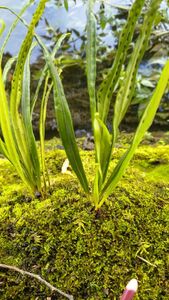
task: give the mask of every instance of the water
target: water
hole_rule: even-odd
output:
[[[67,32],[67,30],[76,29],[79,33],[83,34],[86,24],[86,8],[82,0],[76,0],[77,3],[76,6],[73,0],[69,0],[69,11],[67,12],[64,7],[58,7],[54,4],[55,0],[50,0],[47,4],[43,18],[40,21],[37,27],[36,31],[39,35],[44,36],[48,35],[50,37],[46,30],[45,17],[49,23],[55,30],[60,29],[61,32]],[[14,31],[6,48],[6,52],[8,52],[12,55],[16,55],[18,52],[22,41],[26,33],[26,30],[23,24],[19,23]],[[113,34],[113,30],[111,29],[109,23],[104,30],[99,29],[99,33],[106,33],[102,38],[101,43],[107,47],[110,46],[112,50],[116,43],[116,39]],[[106,16],[111,17],[117,13],[117,9],[112,7],[112,3],[116,5],[125,6],[129,5],[134,1],[124,0],[104,0],[104,4],[106,4]],[[26,2],[28,0],[0,0],[0,5],[4,5],[9,7],[18,13]],[[3,36],[7,33],[7,31],[15,18],[11,13],[5,10],[0,10],[0,19],[4,19],[6,26],[6,30]],[[72,105],[72,110],[74,109],[76,117],[77,120],[76,127],[80,128],[83,126],[85,127],[88,123],[89,117],[84,119],[83,115],[79,117],[78,112],[83,110],[75,108],[75,110]],[[149,76],[153,73],[151,67],[147,67],[147,61],[141,64],[139,72],[144,75]],[[34,11],[38,2],[37,0],[34,5],[29,8],[24,15],[24,19],[29,23],[32,17]],[[32,62],[35,62],[40,54],[40,50],[36,50],[32,58]],[[78,49],[81,45],[81,39],[77,39],[72,45],[72,50],[74,45]],[[77,102],[79,95],[77,92],[72,100],[73,105],[78,107]],[[49,46],[53,43],[50,38],[48,39],[44,39],[45,43]],[[97,12],[99,8],[99,2],[96,2],[95,12]],[[2,44],[4,38],[0,38],[0,47]],[[72,35],[72,40],[77,38],[73,33]],[[87,108],[84,115],[88,116]],[[50,131],[53,126],[48,125]],[[51,124],[53,119],[54,117],[52,114],[51,119]],[[80,120],[80,124],[78,124],[78,120]],[[85,119],[84,120],[83,124],[81,120]],[[81,101],[85,101],[84,99]]]
[[[78,0],[76,5],[73,0],[69,0],[69,8],[68,13],[64,7],[57,7],[54,0],[50,0],[46,6],[45,12],[37,27],[36,31],[39,35],[44,36],[48,36],[50,39],[43,39],[48,47],[53,43],[46,29],[45,18],[46,18],[50,25],[56,30],[58,29],[62,32],[67,32],[73,28],[83,35],[85,29],[86,21],[86,8],[84,4],[85,0]],[[26,33],[26,30],[23,24],[19,23],[11,36],[10,40],[5,50],[12,55],[16,55],[17,54],[24,37]],[[117,13],[117,9],[114,8],[113,5],[125,6],[129,6],[133,1],[129,0],[104,0],[105,8],[105,12],[107,17],[111,17]],[[110,27],[108,24],[104,30],[98,29],[98,33],[103,33],[101,40],[102,45],[106,47],[113,48],[115,45],[116,40]],[[7,31],[15,18],[9,11],[0,9],[0,18],[4,20],[6,24],[6,29],[3,35],[0,39],[0,47],[3,41],[3,37],[6,35]],[[17,13],[19,12],[25,3],[27,3],[27,0],[14,0],[16,1],[8,0],[1,0],[0,5],[9,7]],[[26,12],[23,17],[29,23],[32,17],[32,15],[39,1],[35,1],[35,2]],[[72,50],[74,46],[78,50],[81,45],[82,41],[79,37],[79,40],[76,35],[72,32],[71,41]],[[40,53],[40,52],[37,48],[33,55],[33,62],[37,59]],[[96,1],[95,10],[96,14],[99,9],[100,1]],[[164,1],[162,6],[165,6],[166,1]]]
[[[76,5],[73,0],[69,0],[69,8],[68,13],[64,7],[59,7],[54,4],[54,0],[47,3],[44,15],[40,21],[37,27],[36,32],[42,36],[47,35],[46,27],[45,22],[45,17],[50,25],[57,30],[59,28],[61,32],[65,32],[73,28],[77,30],[82,34],[84,32],[86,23],[86,8],[82,0],[78,0]],[[26,30],[23,24],[19,23],[11,36],[9,43],[6,47],[5,51],[13,55],[17,54],[24,36],[26,35]],[[17,13],[20,11],[24,4],[28,2],[25,0],[17,0],[13,1],[9,0],[1,0],[0,5],[8,7],[12,9]],[[15,18],[9,11],[1,9],[0,11],[1,13],[0,18],[4,20],[6,24],[6,29],[3,36],[0,40],[0,47],[3,41],[3,37],[6,35],[7,31]],[[102,38],[103,44],[111,47],[114,45],[115,39],[112,33],[110,32]],[[25,20],[29,23],[38,1],[36,1],[26,12],[23,16]],[[116,9],[111,6],[112,1],[109,0],[105,1],[106,11],[107,16],[111,16],[116,13]],[[125,5],[130,4],[130,0],[116,0],[113,4],[120,5]],[[80,39],[76,39],[75,45],[76,49],[80,47],[81,43]],[[34,54],[33,60],[36,60],[39,54],[38,49]],[[45,40],[46,45],[51,45],[52,42],[50,40]],[[99,1],[95,6],[96,12],[99,8]],[[72,33],[72,39],[76,38]],[[109,28],[104,29],[108,32]]]

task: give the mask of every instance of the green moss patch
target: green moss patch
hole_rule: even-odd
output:
[[[162,165],[158,166],[154,168],[147,173],[147,177],[151,180],[156,181],[160,181],[158,180],[162,181],[169,182],[169,165]]]
[[[140,147],[137,151],[133,161],[143,173],[149,181],[161,182],[163,181],[167,183],[169,182],[169,146],[167,145],[159,145],[155,147],[144,146]]]
[[[128,280],[134,277],[139,280],[139,292],[136,299],[143,300],[168,300],[167,280],[169,263],[168,248],[169,212],[169,184],[166,179],[169,159],[169,147],[159,145],[158,147],[140,146],[125,175],[112,195],[102,207],[100,211],[96,213],[92,205],[81,189],[74,176],[60,173],[61,166],[65,158],[64,150],[55,149],[51,147],[47,153],[47,160],[50,171],[52,185],[50,193],[43,199],[37,199],[28,194],[25,186],[21,183],[10,164],[0,158],[0,167],[2,184],[0,190],[0,251],[1,263],[11,264],[32,272],[39,274],[52,284],[66,292],[71,294],[78,300],[118,299]],[[30,300],[46,299],[51,296],[51,292],[43,286],[31,279],[8,271],[1,270],[0,275],[1,288],[0,293],[0,299]],[[82,151],[83,160],[88,170],[89,176],[92,180],[93,153]],[[114,156],[115,161],[120,156],[124,149],[116,149]],[[152,172],[159,173],[156,178],[151,179]],[[57,295],[51,299],[65,299]]]

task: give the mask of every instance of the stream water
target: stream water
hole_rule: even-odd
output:
[[[81,34],[83,33],[86,25],[86,6],[85,4],[86,0],[80,0],[76,1],[76,5],[73,0],[68,0],[69,6],[68,12],[64,7],[56,5],[57,0],[50,0],[46,5],[45,12],[37,27],[37,33],[42,36],[46,36],[50,37],[44,41],[48,45],[52,44],[50,36],[48,36],[47,27],[45,23],[45,18],[49,24],[56,30],[60,30],[62,32],[67,32],[73,28]],[[12,34],[9,42],[5,51],[13,55],[17,54],[24,37],[26,33],[25,27],[19,22],[15,30]],[[119,6],[128,8],[134,0],[107,0],[101,1],[96,1],[95,9],[96,13],[98,12],[101,2],[103,2],[105,7],[105,13],[108,18],[116,15],[117,10],[114,6]],[[113,47],[116,40],[110,27],[111,26],[107,24],[101,35],[103,46]],[[2,45],[4,36],[5,36],[15,18],[8,10],[0,9],[0,19],[4,20],[6,24],[6,29],[3,35],[0,39],[0,46]],[[16,1],[8,0],[1,0],[0,3],[1,6],[6,6],[13,9],[17,14],[21,9],[29,0],[14,0]],[[29,7],[23,17],[29,23],[31,19],[33,13],[37,5],[38,1],[35,1],[35,3]],[[73,47],[79,48],[81,44],[80,39],[75,38],[72,32],[72,40],[76,40],[71,44],[73,49]],[[33,61],[37,61],[36,60],[39,54],[39,50],[36,50],[33,55]],[[165,0],[162,4],[163,8],[167,5]]]
[[[67,12],[63,6],[58,7],[53,0],[52,0],[47,3],[44,15],[40,21],[37,27],[37,33],[42,36],[47,36],[45,18],[49,23],[55,30],[59,29],[62,33],[73,28],[82,34],[84,31],[86,23],[86,9],[84,1],[80,0],[76,1],[76,5],[73,0],[69,0],[69,8]],[[17,54],[24,36],[26,35],[26,30],[22,24],[19,22],[17,26],[10,39],[5,51],[13,55]],[[132,2],[129,0],[117,0],[113,1],[109,0],[104,1],[106,15],[109,17],[116,14],[117,10],[113,5],[128,6]],[[13,1],[9,0],[1,0],[0,3],[1,6],[6,6],[12,9],[17,13],[21,10],[22,6],[27,3],[27,0],[17,0]],[[0,11],[0,18],[4,20],[6,24],[6,29],[3,36],[0,40],[0,47],[3,41],[3,37],[6,35],[7,31],[15,18],[9,11],[2,9]],[[115,39],[112,32],[108,26],[105,29],[106,35],[103,34],[102,40],[103,44],[111,47],[114,45]],[[35,4],[31,5],[24,15],[24,19],[29,23],[38,1],[35,1]],[[33,55],[33,61],[37,61],[36,60],[39,54],[39,50],[36,50]],[[75,46],[76,48],[80,47],[81,43],[80,39],[75,39]],[[45,44],[49,45],[53,42],[49,39],[45,39]],[[95,7],[97,13],[100,5],[100,1],[98,1]],[[74,39],[73,34],[71,39]],[[72,42],[72,48],[74,45]]]
[[[56,5],[57,0],[50,0],[46,6],[45,12],[36,29],[36,32],[43,37],[47,46],[51,46],[53,43],[47,30],[46,21],[54,30],[58,30],[63,33],[69,31],[73,28],[78,32],[83,35],[86,24],[86,7],[84,3],[87,0],[76,0],[76,5],[73,0],[68,0],[69,8],[67,12],[64,7]],[[68,89],[67,96],[72,107],[74,123],[77,128],[86,128],[86,125],[89,119],[88,96],[85,89],[80,84],[81,90],[77,85],[78,81],[84,82],[84,78],[80,74],[78,69],[73,75],[69,74],[67,82],[71,83],[71,90],[68,85]],[[17,54],[26,32],[26,30],[22,23],[19,22],[16,28],[12,34],[9,42],[6,47],[5,52],[15,56]],[[117,8],[114,6],[123,6],[124,12],[130,5],[134,1],[128,0],[104,0],[105,12],[107,18],[117,15]],[[104,29],[98,29],[99,37],[100,35],[102,45],[112,49],[116,43],[116,38],[113,33],[113,30],[108,23]],[[4,33],[0,40],[0,48],[3,42],[3,39],[8,31],[10,26],[16,17],[8,11],[0,8],[0,19],[4,20],[6,24],[6,28]],[[28,0],[0,0],[0,5],[9,7],[18,13]],[[23,17],[29,23],[39,0],[32,5],[27,10]],[[71,48],[79,49],[83,40],[77,38],[76,34],[72,32]],[[52,107],[48,126],[50,132],[54,126],[55,129],[55,120],[53,125],[54,116],[53,113],[53,105]],[[140,66],[140,73],[146,73],[151,71],[146,63]],[[32,58],[32,62],[36,62],[40,54],[40,50],[37,48],[34,52]],[[99,10],[101,0],[96,1],[95,9],[96,15]],[[76,81],[76,87],[72,87],[72,77],[75,77]],[[166,0],[163,2],[163,6],[166,7]],[[37,115],[37,124],[39,119]]]

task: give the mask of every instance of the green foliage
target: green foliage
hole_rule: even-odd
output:
[[[169,62],[166,63],[157,86],[149,102],[144,111],[134,137],[129,148],[124,154],[111,172],[110,162],[112,151],[118,135],[119,126],[124,117],[133,97],[135,87],[137,71],[142,58],[147,47],[150,35],[161,0],[151,0],[146,13],[145,12],[143,23],[140,27],[140,33],[135,44],[134,50],[126,68],[124,68],[128,52],[129,46],[132,40],[135,28],[144,5],[145,1],[135,1],[129,13],[128,19],[122,31],[116,56],[112,67],[107,76],[103,81],[97,93],[96,92],[96,20],[94,14],[94,0],[89,0],[87,11],[87,56],[86,67],[87,79],[90,102],[91,118],[95,143],[95,176],[90,197],[94,204],[97,211],[101,206],[111,193],[123,175],[138,145],[152,122],[161,99],[168,83],[169,75]],[[85,192],[89,194],[90,189],[76,142],[71,115],[69,109],[60,77],[60,70],[55,65],[54,58],[56,53],[62,42],[67,35],[62,35],[58,41],[52,53],[50,53],[42,41],[33,31],[37,21],[42,13],[45,4],[42,0],[39,7],[39,13],[35,13],[31,23],[28,27],[28,33],[22,45],[17,61],[12,83],[12,87],[10,101],[10,116],[8,115],[7,100],[3,103],[5,113],[2,118],[1,125],[5,143],[9,145],[7,150],[3,141],[1,141],[1,152],[9,159],[14,156],[15,165],[21,177],[35,189],[41,189],[40,174],[40,165],[32,129],[31,120],[32,113],[43,81],[45,80],[44,89],[41,105],[40,126],[41,153],[42,167],[45,189],[46,187],[47,169],[45,164],[44,151],[45,125],[47,102],[52,87],[54,91],[54,107],[59,131],[66,153],[71,165],[79,180]],[[43,70],[31,105],[30,106],[29,76],[29,59],[33,35],[41,47],[46,61],[46,65]],[[109,132],[106,122],[110,104],[113,93],[118,84],[119,88],[114,106],[114,114],[112,120],[112,132]],[[22,118],[19,111],[21,96],[21,90],[23,94],[21,106]],[[5,94],[3,84],[1,88],[2,100]],[[5,75],[9,67],[14,61],[10,61],[5,71]],[[119,81],[123,67],[123,82]],[[9,148],[10,142],[13,137],[13,145]],[[49,75],[52,79],[52,82],[49,86]],[[23,87],[21,82],[24,77],[24,82]],[[68,10],[67,2],[65,0],[65,5]],[[24,173],[21,169],[25,166]],[[4,125],[7,119],[7,126]],[[24,24],[26,23],[20,18]]]
[[[151,300],[168,299],[167,282],[167,270],[168,266],[167,245],[169,216],[169,187],[168,182],[164,183],[163,180],[153,181],[149,178],[149,169],[156,170],[155,160],[161,166],[167,166],[169,162],[169,146],[158,146],[154,147],[144,146],[139,147],[126,175],[120,182],[110,199],[106,201],[101,210],[97,213],[93,210],[81,189],[77,186],[75,177],[61,174],[56,177],[55,175],[61,167],[66,153],[62,150],[51,150],[47,152],[47,161],[53,184],[53,189],[46,199],[40,200],[32,198],[27,194],[10,164],[5,159],[0,159],[0,224],[1,228],[0,237],[0,254],[2,262],[14,265],[41,275],[51,283],[66,292],[72,293],[75,299],[117,299],[124,288],[124,284],[132,277],[136,277],[139,281],[139,291],[136,300]],[[51,296],[50,291],[32,280],[4,270],[0,270],[1,288],[0,297],[5,300],[36,299],[45,299]],[[81,155],[90,180],[93,179],[92,166],[88,165],[94,154],[83,151]],[[118,160],[125,149],[116,149],[115,160]],[[47,149],[52,149],[57,140],[48,143]],[[13,186],[14,177],[17,183]],[[147,168],[144,163],[148,163]]]
[[[0,30],[0,36],[1,36],[5,28],[5,24],[3,20],[1,18],[0,20],[0,27],[1,25]]]
[[[29,59],[33,48],[32,43],[35,27],[43,12],[45,7],[46,0],[42,0],[39,4],[30,24],[27,34],[21,46],[18,56],[11,86],[10,102],[8,105],[8,102],[5,90],[4,80],[6,75],[2,76],[2,71],[0,68],[0,102],[1,106],[0,125],[3,137],[3,141],[1,138],[1,151],[14,166],[22,179],[33,191],[41,191],[41,186],[40,163],[32,127],[31,120],[30,97],[30,72],[29,68],[30,64]],[[1,49],[0,59],[2,60],[3,51],[12,31],[15,27],[18,21],[18,16],[17,19],[12,25]],[[19,18],[30,4],[30,3],[22,9]],[[10,65],[13,61],[11,60],[9,65],[5,70],[5,75],[10,67]]]
[[[46,184],[49,179],[45,162],[44,144],[45,132],[45,124],[47,103],[51,89],[54,87],[55,94],[54,92],[55,109],[57,117],[61,121],[59,129],[62,137],[62,139],[66,141],[64,145],[68,152],[68,154],[70,150],[70,159],[74,165],[74,170],[78,175],[85,191],[88,192],[89,190],[87,180],[83,168],[76,143],[73,129],[73,125],[70,126],[71,121],[70,114],[67,103],[64,99],[64,94],[62,90],[61,82],[59,77],[61,70],[57,71],[55,67],[54,60],[55,55],[64,39],[70,35],[68,34],[62,35],[58,40],[54,48],[52,53],[50,55],[42,40],[37,35],[32,32],[32,37],[34,36],[43,49],[47,61],[45,66],[42,71],[32,103],[30,105],[30,95],[28,95],[28,87],[30,83],[28,76],[29,70],[28,72],[29,62],[27,65],[27,70],[25,76],[26,80],[24,81],[27,88],[25,88],[25,95],[28,96],[29,100],[27,98],[22,101],[22,111],[24,121],[25,119],[25,113],[27,118],[25,124],[27,123],[31,125],[31,121],[33,110],[37,100],[41,86],[44,80],[45,80],[43,95],[41,104],[40,123],[40,134],[41,152],[42,170],[44,182],[44,189],[46,189]],[[13,129],[14,133],[18,139],[18,148],[20,147],[25,150],[19,153],[26,153],[27,149],[29,149],[21,139],[21,134],[28,133],[24,130],[27,128],[22,128],[22,133],[21,130],[22,119],[17,111],[19,104],[19,100],[20,94],[16,100],[13,104],[13,99],[15,99],[15,93],[13,96],[13,88],[12,93],[10,104],[10,108],[12,112],[11,116],[14,116],[14,112],[17,117],[16,122],[12,121]],[[38,160],[38,156],[35,152],[35,140],[31,145],[31,149],[32,151],[34,146],[34,154],[33,151],[30,153],[34,162],[34,168],[39,169],[39,174],[36,174],[36,178],[33,178],[34,184],[35,185],[31,187],[36,187],[36,179],[40,185],[40,165]],[[28,33],[27,36],[29,36],[32,29],[31,24],[29,25],[19,16],[17,16],[28,29]],[[22,58],[23,62],[25,54],[22,46],[20,51],[18,60]],[[30,142],[29,139],[34,138],[30,130],[33,127],[29,126],[29,131],[26,141]],[[8,69],[13,62],[11,59],[5,69],[5,75]],[[51,76],[54,82],[48,85],[49,81],[49,73],[51,73]],[[16,71],[15,69],[14,78],[14,83],[20,71],[19,70],[16,76]],[[29,178],[26,184],[31,185],[30,178]],[[19,88],[20,81],[17,81],[17,88]],[[9,9],[13,14],[18,15],[10,9]],[[30,157],[25,157],[25,162]],[[3,149],[3,143],[1,147],[1,153]],[[39,184],[38,189],[39,191],[41,189]],[[49,71],[47,70],[47,66],[49,66]],[[17,62],[16,68],[19,67]],[[25,40],[22,44],[26,44]],[[69,127],[67,122],[69,119]],[[74,147],[72,152],[71,147]],[[59,96],[57,94],[59,90]],[[5,154],[4,150],[2,154]],[[23,175],[22,177],[23,181],[24,179]],[[32,18],[32,23],[34,20]]]
[[[57,70],[50,54],[46,47],[42,41],[38,36],[37,39],[44,52],[45,59],[48,66],[53,83],[54,95],[54,105],[56,117],[58,124],[59,131],[62,141],[64,147],[68,157],[73,169],[77,176],[82,186],[87,194],[89,190],[87,179],[83,167],[76,142],[75,137],[72,120],[69,108],[66,99],[61,81],[58,70]]]
[[[86,67],[87,79],[88,89],[90,100],[90,106],[92,125],[94,122],[94,118],[96,111],[97,107],[96,98],[95,83],[96,85],[96,22],[93,10],[94,0],[90,0],[92,1],[88,1],[87,21],[87,43],[86,52],[87,58]]]
[[[168,82],[169,77],[167,77],[167,75],[169,71],[169,60],[168,62],[163,70],[162,74],[159,81],[156,89],[151,100],[147,106],[141,119],[138,127],[135,134],[132,142],[129,148],[119,161],[105,186],[103,190],[103,197],[100,204],[101,206],[105,198],[106,199],[110,194],[112,189],[114,188],[124,172],[136,149],[139,144],[144,136],[145,133],[150,126],[152,122],[152,120],[158,107],[160,101],[165,89]]]
[[[45,151],[44,147],[45,133],[45,125],[47,109],[47,105],[49,97],[50,94],[53,87],[53,83],[49,84],[49,80],[50,78],[49,73],[47,69],[47,64],[46,64],[41,73],[38,83],[35,93],[32,103],[31,108],[31,115],[33,112],[33,110],[36,103],[39,95],[40,89],[45,79],[45,81],[43,93],[41,104],[40,115],[40,129],[39,127],[40,133],[40,139],[41,153],[42,169],[45,191],[47,187],[47,185],[46,187],[47,180],[50,186],[50,182],[47,169],[45,162]],[[62,42],[69,34],[63,34],[58,40],[52,52],[52,58],[54,59],[55,56],[57,52],[60,47]]]
[[[142,1],[136,0],[133,5],[130,11],[128,18],[128,20],[125,25],[122,31],[119,42],[119,46],[117,51],[113,65],[107,76],[103,81],[100,86],[98,93],[98,100],[99,112],[100,118],[104,121],[106,121],[112,96],[112,92],[113,92],[117,83],[118,82],[122,67],[125,61],[127,55],[127,51],[132,40],[132,39],[136,25],[137,20],[140,14],[140,13],[145,1],[144,0]],[[132,64],[131,65],[132,67],[136,67]]]
[[[97,211],[112,192],[123,175],[126,169],[145,133],[151,125],[160,102],[168,84],[169,76],[169,60],[165,65],[154,93],[145,109],[131,144],[127,151],[121,158],[109,176],[111,154],[117,138],[120,124],[123,119],[130,104],[134,93],[137,73],[139,65],[146,50],[155,19],[161,0],[151,0],[144,17],[142,25],[140,27],[140,33],[135,44],[134,49],[127,66],[124,70],[124,76],[123,81],[120,81],[121,72],[127,57],[129,46],[132,40],[135,28],[144,5],[146,1],[135,1],[130,11],[127,22],[122,31],[116,56],[112,67],[106,78],[102,82],[97,95],[96,94],[96,22],[94,14],[94,0],[89,0],[87,10],[87,43],[86,52],[87,56],[86,65],[87,80],[90,103],[91,118],[95,143],[95,177],[93,185],[91,198]],[[58,72],[53,63],[49,53],[41,41],[38,39],[44,53],[54,85],[54,97],[56,117],[60,134],[66,153],[71,165],[77,176],[84,190],[89,194],[89,187],[75,139],[70,111],[65,97],[63,87]],[[113,93],[118,84],[119,88],[115,101],[114,108],[114,114],[112,120],[112,132],[109,132],[106,122]]]
[[[151,30],[155,14],[160,2],[151,1],[150,7],[144,19],[140,34],[136,42],[136,44],[125,72],[125,74],[117,95],[115,102],[114,109],[113,123],[112,142],[111,146],[107,144],[107,153],[108,151],[106,166],[101,166],[105,174],[104,178],[106,177],[106,173],[108,169],[111,152],[117,137],[118,133],[118,129],[121,122],[124,117],[133,95],[134,90],[134,86],[136,79],[137,70],[140,62],[146,49]],[[153,120],[155,114],[153,111],[154,107],[156,112],[157,109],[162,96],[166,88],[169,79],[167,75],[169,68],[169,63],[167,63],[165,68],[161,76],[161,79],[149,104],[149,108],[146,107],[144,114],[141,120],[130,148],[121,159],[114,170],[106,183],[102,182],[100,189],[102,189],[100,203],[98,201],[97,207],[99,208],[105,200],[110,194],[113,189],[117,184],[122,175],[123,175],[126,168],[133,155],[135,150],[142,138],[144,134],[151,124]],[[111,87],[113,93],[114,86],[117,82],[116,78],[114,85],[110,79],[112,75],[114,76],[114,70],[112,69],[108,75],[108,77],[104,80],[102,85],[107,87],[102,87],[100,91],[101,95],[106,98],[105,92],[109,91],[108,95],[110,99],[112,97],[112,93],[109,92]],[[119,43],[119,48],[116,57],[117,58],[118,54],[124,55],[122,49],[125,48],[125,39],[122,33],[122,41],[124,42]],[[109,102],[104,103],[106,109],[108,112],[109,107]],[[132,23],[129,14],[128,24]],[[163,80],[165,77],[167,79],[163,87]],[[161,94],[162,95],[158,94],[159,88],[161,90]],[[102,156],[105,156],[105,152],[102,152]],[[137,8],[133,6],[134,12]],[[103,138],[103,143],[107,143]],[[119,63],[120,58],[116,61]],[[135,4],[137,7],[137,0]],[[100,119],[102,116],[100,113]],[[154,106],[155,102],[157,104]],[[102,140],[102,137],[99,139]],[[104,184],[104,187],[101,186]],[[123,46],[122,48],[121,43]]]
[[[68,11],[69,6],[68,5],[68,0],[64,0],[64,6],[67,11]]]

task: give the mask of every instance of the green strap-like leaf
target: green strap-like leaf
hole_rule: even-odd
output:
[[[4,141],[3,144],[1,141],[1,150],[5,156],[9,159],[16,169],[19,175],[27,185],[27,181],[25,177],[18,153],[16,148],[15,139],[14,141],[11,125],[9,110],[8,103],[5,91],[2,74],[1,67],[0,68],[0,105],[1,109],[0,118],[0,126],[1,128]]]
[[[87,80],[88,89],[90,100],[90,106],[92,125],[93,125],[95,113],[96,111],[96,95],[95,91],[96,79],[96,22],[93,10],[94,0],[88,0],[87,19],[87,47],[86,51],[87,57],[87,66],[86,64]]]
[[[110,158],[109,157],[110,155],[112,138],[107,128],[100,118],[98,113],[95,114],[94,125],[94,136],[95,140],[96,158],[96,173],[94,182],[94,186],[93,191],[94,189],[93,196],[93,200],[96,207],[97,205],[99,200],[99,196],[102,186],[104,183],[107,173],[107,172],[106,168]]]
[[[48,51],[46,47],[39,37],[37,35],[36,37],[44,52],[44,55],[53,81],[54,91],[54,102],[56,117],[58,125],[60,136],[68,158],[71,165],[81,184],[85,192],[89,193],[89,188],[87,180],[79,153],[75,138],[72,120],[70,112],[65,96],[61,80],[59,76],[58,72]]]
[[[144,112],[130,147],[120,160],[111,175],[102,192],[102,198],[98,206],[99,208],[103,204],[105,200],[112,192],[112,191],[115,187],[123,175],[125,170],[128,165],[134,154],[136,149],[144,136],[145,133],[151,125],[159,105],[162,97],[166,89],[167,85],[169,81],[169,62],[168,60],[163,70],[156,88],[151,99]]]
[[[112,96],[113,93],[121,72],[122,66],[124,63],[127,55],[127,51],[132,40],[133,35],[136,25],[139,16],[145,1],[146,0],[136,0],[133,5],[129,13],[128,19],[122,31],[119,42],[118,48],[115,59],[113,65],[108,74],[101,84],[98,93],[98,105],[99,115],[100,117],[103,121],[105,123],[109,111],[110,103]]]
[[[29,162],[29,167],[27,171],[29,177],[30,178],[28,179],[33,181],[35,186],[40,192],[41,188],[41,184],[40,165],[39,158],[37,150],[36,143],[33,131],[32,124],[30,108],[30,56],[32,51],[36,45],[36,43],[34,43],[28,53],[27,58],[24,69],[23,79],[22,90],[22,94],[21,109],[23,121],[24,131],[24,136],[27,148],[27,162]]]
[[[68,1],[69,0],[64,0],[64,6],[66,10],[67,12],[69,8]]]
[[[34,14],[31,22],[29,26],[27,34],[21,46],[15,70],[13,76],[11,93],[10,100],[11,124],[12,122],[13,133],[16,140],[17,145],[19,154],[22,158],[22,160],[26,168],[26,170],[28,170],[30,166],[30,161],[28,161],[29,157],[29,150],[28,152],[26,141],[24,137],[25,127],[22,121],[22,119],[20,115],[19,110],[20,103],[22,91],[22,81],[24,69],[25,62],[30,48],[31,46],[34,33],[34,29],[42,14],[44,10],[46,1],[48,0],[41,0]]]
[[[111,142],[112,138],[107,128],[103,122],[99,117],[99,115],[97,112],[95,115],[94,124],[95,144],[95,146],[97,150],[96,154],[97,156],[96,161],[99,165],[99,172],[100,176],[99,183],[99,188],[100,190],[101,186],[105,179],[106,175],[106,167],[108,163],[111,149]]]
[[[18,113],[18,108],[20,103],[22,84],[21,79],[23,72],[25,63],[27,56],[27,54],[31,46],[33,37],[34,35],[34,29],[36,25],[44,11],[45,5],[48,0],[41,0],[39,4],[37,9],[34,14],[31,22],[29,26],[27,34],[21,46],[20,52],[19,53],[17,62],[15,70],[13,75],[12,88],[10,104],[12,117],[16,118],[16,116]]]
[[[100,120],[105,124],[106,121],[110,105],[112,94],[119,79],[122,67],[125,61],[127,55],[127,51],[131,42],[135,28],[136,23],[140,14],[145,1],[144,0],[140,1],[136,0],[133,5],[129,13],[128,19],[125,26],[122,31],[119,42],[119,44],[115,59],[112,67],[107,76],[103,81],[99,89],[98,94],[98,108]],[[103,153],[102,166],[101,166],[103,178],[98,181],[103,184],[106,178],[112,151],[113,143],[110,145],[110,143],[105,141],[105,133],[107,132],[108,137],[108,128],[104,124],[104,131],[102,125],[101,141],[101,145],[104,139],[105,148],[102,152],[106,151],[104,155]],[[96,151],[97,153],[97,148]]]
[[[0,37],[2,35],[5,29],[5,23],[1,18],[0,20]]]
[[[49,84],[49,73],[47,77],[46,76],[44,87],[43,94],[41,102],[40,117],[39,127],[40,137],[41,158],[42,170],[44,185],[46,191],[47,183],[47,181],[50,186],[48,171],[45,161],[45,123],[46,119],[47,105],[49,97],[50,94],[53,87],[53,82]]]
[[[40,79],[39,79],[37,87],[35,93],[33,100],[31,104],[31,114],[32,114],[36,103],[38,98],[39,92],[46,75],[47,75],[47,72],[48,68],[47,64],[46,64],[43,69],[41,73]],[[61,35],[58,40],[51,54],[52,59],[54,59],[55,56],[61,45],[65,38],[66,38],[70,36],[70,33],[66,33],[66,34]]]
[[[107,128],[103,122],[99,117],[98,120],[98,121],[102,132],[100,144],[101,146],[101,157],[100,155],[101,161],[100,161],[102,172],[103,178],[103,182],[104,182],[107,172],[106,167],[109,162],[109,158],[111,151],[111,145],[112,137]]]
[[[4,85],[6,83],[8,72],[10,71],[13,64],[17,59],[17,56],[13,57],[11,57],[7,62],[3,70],[3,77]]]
[[[39,174],[37,175],[33,167],[30,154],[30,149],[26,135],[26,131],[27,129],[23,120],[20,114],[19,109],[22,91],[22,85],[25,62],[30,48],[32,43],[32,39],[34,34],[34,28],[36,24],[40,18],[42,14],[47,0],[42,0],[39,5],[33,17],[26,36],[22,44],[21,49],[19,53],[17,62],[12,82],[12,88],[10,100],[10,113],[9,110],[8,103],[6,97],[2,77],[0,72],[0,95],[1,107],[3,112],[0,116],[0,123],[4,140],[6,146],[8,157],[17,170],[20,176],[25,183],[30,186],[32,190],[39,189],[40,188],[39,179]],[[20,16],[16,16],[21,20],[22,20]],[[12,13],[16,14],[15,13],[9,9]]]
[[[118,132],[118,127],[126,112],[130,104],[135,88],[135,84],[137,72],[140,63],[147,47],[149,38],[150,37],[151,31],[157,11],[162,0],[152,0],[148,11],[145,16],[145,17],[141,30],[140,34],[138,38],[132,54],[129,62],[127,68],[124,78],[118,93],[117,96],[114,109],[113,128],[113,138],[114,142],[115,142]]]

